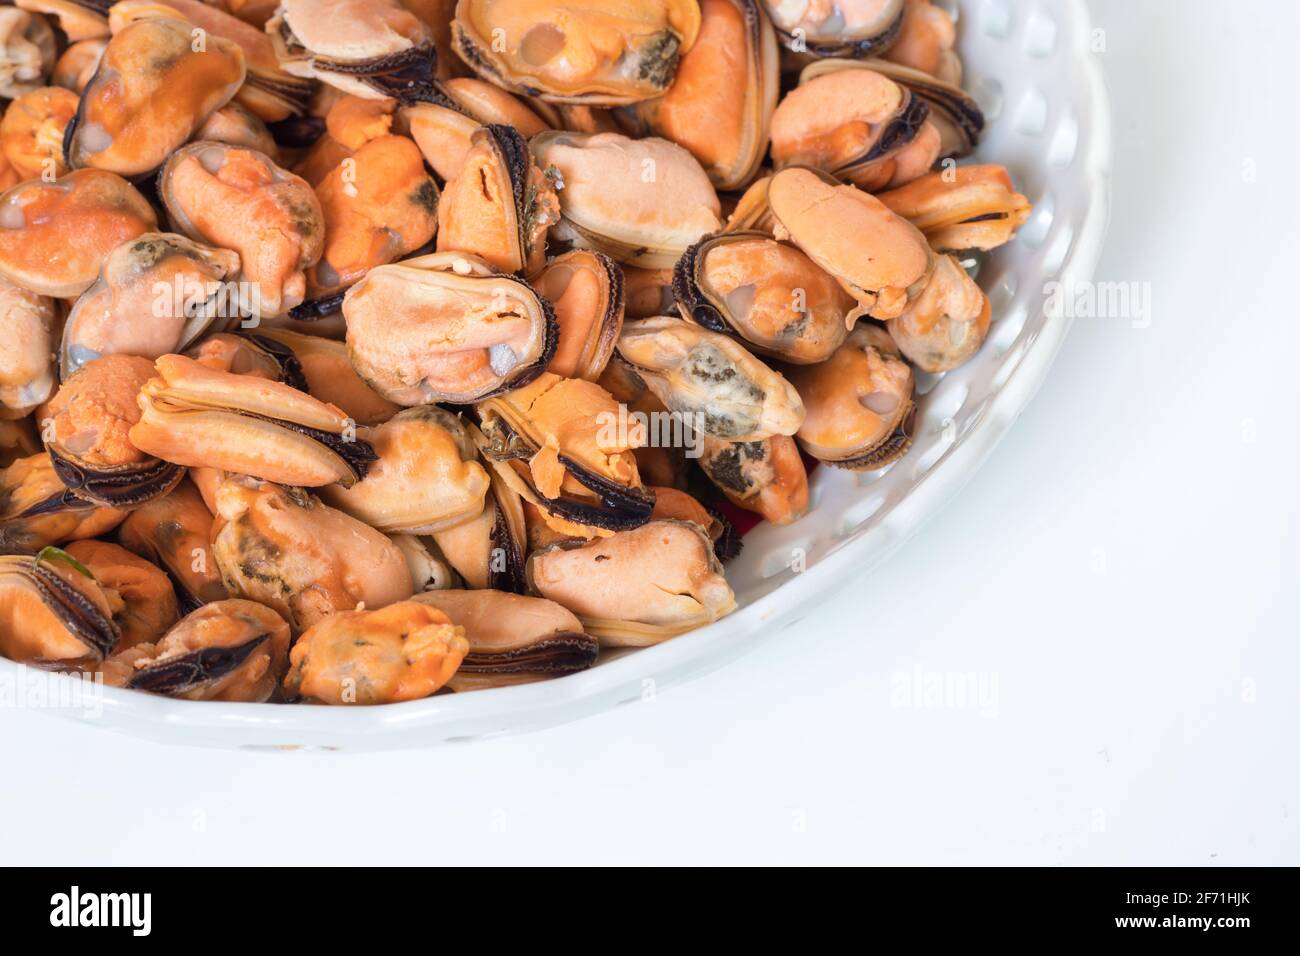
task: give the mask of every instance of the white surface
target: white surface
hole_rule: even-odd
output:
[[[1098,278],[1151,282],[1154,314],[1147,329],[1123,319],[1079,319],[1043,391],[958,499],[872,575],[726,669],[641,702],[543,733],[431,750],[366,756],[234,753],[153,746],[21,711],[5,712],[0,728],[10,781],[0,792],[0,860],[7,862],[239,862],[768,861],[1174,863],[1297,862],[1296,697],[1297,464],[1290,363],[1300,337],[1289,289],[1295,252],[1290,227],[1300,194],[1290,162],[1300,144],[1283,99],[1300,17],[1289,5],[1254,3],[1223,30],[1206,31],[1213,4],[1094,3],[1105,42],[1117,142],[1111,234]],[[899,677],[922,672],[986,674],[984,707],[898,707]],[[67,828],[84,815],[87,793],[94,793],[96,826]]]

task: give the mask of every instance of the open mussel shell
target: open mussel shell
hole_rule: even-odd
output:
[[[751,179],[767,150],[769,124],[777,101],[779,76],[777,44],[771,24],[758,7],[757,0],[701,0],[701,28],[696,42],[681,58],[673,85],[661,96],[618,110],[619,120],[638,136],[662,136],[689,150],[701,164],[718,190],[732,190],[741,187]]]
[[[550,600],[495,590],[448,590],[417,595],[413,600],[442,610],[455,625],[463,626],[469,650],[447,687],[459,692],[492,687],[516,685],[578,672],[594,665],[600,649],[596,639],[586,633],[576,615]]]
[[[0,98],[15,98],[41,87],[54,64],[58,46],[54,32],[44,18],[15,7],[0,7]]]
[[[139,392],[140,420],[130,431],[130,440],[138,449],[168,461],[195,467],[211,467],[287,484],[312,487],[338,482],[347,487],[365,477],[368,464],[376,459],[369,443],[355,435],[355,423],[340,410],[281,382],[216,370],[181,355],[168,355],[157,360],[158,377],[149,380]]]
[[[788,524],[806,514],[809,506],[809,491],[807,473],[794,439],[787,436],[775,436],[752,442],[726,442],[705,436],[698,463],[709,480],[733,503],[777,525]]]
[[[531,283],[540,294],[553,304],[559,327],[559,343],[547,370],[560,376],[597,381],[612,355],[623,325],[624,311],[624,278],[622,269],[604,254],[588,250],[573,250],[548,261],[542,269],[530,277]]]
[[[367,431],[366,436],[378,458],[368,467],[366,478],[347,489],[334,486],[322,489],[322,497],[330,504],[381,531],[426,534],[465,522],[482,513],[489,484],[488,474],[478,462],[477,448],[458,417],[436,406],[419,406],[404,410],[381,425]]]
[[[109,654],[121,635],[112,621],[110,603],[104,591],[83,566],[54,549],[57,553],[42,552],[38,555],[0,555],[0,653],[14,661],[101,660]]]
[[[499,273],[478,257],[458,252],[443,252],[375,268],[348,291],[343,304],[349,352],[356,371],[377,392],[389,400],[407,406],[437,402],[467,404],[524,385],[541,373],[554,354],[559,331],[551,304],[521,278]]]
[[[25,416],[50,397],[57,383],[53,353],[53,339],[57,332],[58,311],[53,299],[19,287],[0,277],[0,326],[4,331],[5,341],[0,350],[0,419],[10,419]]]
[[[903,361],[888,332],[866,321],[854,328],[844,345],[827,361],[818,365],[790,369],[791,380],[804,398],[808,413],[796,439],[811,456],[839,467],[857,470],[878,469],[900,457],[911,445],[910,431],[915,413],[913,397],[914,379],[910,366]]]
[[[800,83],[840,70],[870,70],[882,74],[910,91],[930,107],[928,118],[938,128],[941,138],[940,157],[961,157],[971,152],[978,143],[985,124],[983,111],[975,100],[959,86],[913,68],[879,59],[854,60],[824,59],[808,64],[800,73]]]
[[[880,55],[896,41],[901,31],[906,0],[834,0],[830,3],[810,4],[801,0],[761,0],[783,45],[793,53],[822,57],[860,58]]]
[[[755,440],[774,434],[793,435],[803,421],[804,411],[799,395],[784,377],[756,358],[736,340],[675,317],[657,317],[625,323],[617,350],[670,412],[679,415],[693,430],[729,441]]]
[[[692,243],[721,227],[721,207],[711,181],[697,160],[686,149],[661,138],[634,139],[615,133],[586,134],[552,130],[535,136],[529,144],[539,166],[557,169],[563,186],[559,193],[562,221],[551,230],[553,237],[605,253],[618,262],[645,268],[670,268]]]
[[[106,258],[117,245],[157,228],[157,215],[143,195],[118,175],[100,170],[76,170],[50,183],[38,178],[18,184],[0,196],[0,275],[24,289],[55,298],[76,298],[94,283]]]
[[[543,262],[547,229],[559,219],[559,205],[551,179],[534,165],[526,140],[512,126],[489,125],[473,132],[470,147],[456,176],[447,182],[438,209],[437,248],[439,252],[460,251],[478,256],[503,273],[537,270]]]
[[[643,435],[625,422],[620,430],[620,408],[611,395],[595,383],[546,373],[526,387],[486,401],[476,406],[486,444],[482,449],[484,456],[502,467],[499,471],[519,494],[557,522],[585,534],[637,527],[650,519],[654,497],[641,483],[632,449],[645,440]]]
[[[604,646],[643,646],[657,643],[716,620],[735,609],[734,593],[725,580],[708,534],[694,522],[655,520],[641,527],[587,542],[562,542],[531,554],[526,570],[532,591],[565,607],[577,616],[587,633],[597,636]]]
[[[284,0],[266,25],[282,69],[292,75],[323,82],[353,95],[372,99],[391,96],[401,102],[417,102],[430,97],[435,73],[436,54],[430,29],[396,0]]]
[[[69,169],[98,168],[127,177],[138,177],[158,168],[174,150],[184,144],[212,113],[229,101],[243,84],[246,71],[243,51],[234,43],[215,35],[207,36],[201,50],[196,48],[191,24],[169,16],[134,21],[112,37],[102,55],[95,73],[83,93],[78,112],[65,131],[64,157]]]
[[[91,360],[70,376],[42,411],[45,444],[56,474],[74,495],[105,507],[131,508],[169,492],[182,477],[185,469],[134,445],[127,437],[141,415],[135,396],[155,371],[152,362],[139,356],[115,354]]]
[[[425,698],[443,686],[453,675],[470,649],[462,627],[451,622],[446,614],[429,604],[403,601],[378,610],[348,610],[328,615],[300,636],[290,653],[290,667],[283,684],[287,696],[329,704],[375,705]]]
[[[60,376],[64,381],[90,361],[109,354],[127,354],[151,359],[182,350],[221,318],[222,284],[238,275],[240,263],[237,253],[200,244],[178,234],[149,232],[119,245],[108,255],[94,284],[76,300],[65,321],[60,349]]]
[[[843,341],[847,333],[846,317],[857,304],[833,279],[794,245],[777,241],[759,230],[715,233],[690,247],[674,269],[673,288],[680,314],[711,331],[737,336],[759,353],[797,364],[809,364],[825,360]]]
[[[148,502],[127,514],[117,530],[118,541],[126,549],[166,571],[175,589],[181,613],[187,613],[205,604],[222,600],[230,596],[211,553],[211,540],[214,518],[193,482],[186,477],[169,494]]]
[[[61,544],[67,541],[93,537],[109,532],[128,516],[125,510],[97,506],[71,492],[59,477],[48,454],[42,453],[17,458],[0,472],[0,553],[34,553],[47,546]]]
[[[457,53],[478,75],[509,90],[551,102],[606,106],[626,104],[658,95],[673,83],[680,55],[693,46],[700,28],[700,11],[696,0],[654,0],[617,7],[590,0],[574,0],[562,8],[539,0],[458,0],[452,28],[452,44]]]
[[[147,644],[114,656],[103,668],[106,680],[121,681],[129,688],[193,700],[266,701],[274,692],[287,667],[291,628],[277,612],[261,604],[240,599],[227,599],[200,607],[175,624],[156,644]]]

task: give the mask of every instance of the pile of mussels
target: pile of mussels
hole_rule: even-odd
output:
[[[878,470],[908,451],[916,369],[943,373],[973,357],[989,329],[989,304],[961,258],[1008,241],[1030,212],[1002,166],[955,164],[974,147],[985,119],[963,88],[950,15],[923,0],[20,0],[0,14],[0,426],[0,654],[41,667],[101,675],[106,683],[189,699],[377,704],[543,679],[591,667],[602,648],[651,645],[720,618],[736,606],[721,565],[740,544],[726,513],[787,524],[808,510],[808,465]],[[659,441],[651,424],[672,420],[682,441]]]

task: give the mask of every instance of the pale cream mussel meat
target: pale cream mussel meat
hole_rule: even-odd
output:
[[[242,20],[216,5],[196,0],[119,0],[108,10],[109,29],[115,34],[130,24],[144,19],[170,17],[189,24],[208,35],[233,43],[242,50],[246,65],[246,76],[235,97],[235,101],[250,110],[261,120],[274,123],[306,111],[313,92],[313,81],[286,72],[280,67],[271,38],[262,30]]]
[[[45,85],[45,78],[53,67],[57,53],[57,42],[53,31],[44,18],[17,7],[0,7],[0,97],[15,98]]]
[[[547,370],[560,376],[597,381],[610,359],[622,329],[624,314],[624,277],[622,269],[607,256],[594,251],[577,249],[551,259],[529,279],[535,289],[553,305],[559,326],[559,343]]]
[[[34,556],[30,554],[0,556],[0,653],[12,660],[41,663],[104,660],[121,636],[113,621],[110,597],[83,565],[55,548],[47,548]]]
[[[406,599],[415,591],[404,554],[389,538],[367,525],[327,505],[300,488],[287,487],[242,476],[224,475],[215,490],[216,518],[212,535],[212,551],[226,587],[234,594],[268,605],[288,619],[297,634],[329,615],[363,606],[372,610]]]
[[[295,76],[317,80],[350,94],[371,99],[392,97],[401,102],[418,102],[432,95],[436,55],[431,30],[397,0],[283,0],[266,25],[282,69]]]
[[[411,576],[413,593],[463,587],[464,581],[431,538],[400,533],[388,535],[389,539],[402,553]]]
[[[226,296],[223,286],[239,273],[240,263],[237,253],[200,244],[178,234],[150,232],[118,245],[107,257],[94,284],[76,300],[65,322],[60,350],[60,376],[65,380],[88,362],[105,355],[126,354],[152,359],[184,349],[213,323],[224,319],[221,306]]]
[[[921,230],[935,251],[950,252],[992,249],[1009,241],[1029,217],[1031,206],[1026,197],[1016,192],[1007,170],[1000,165],[978,164],[928,174],[901,187],[877,195],[880,201]]]
[[[760,164],[767,149],[769,126],[778,96],[779,66],[776,40],[770,21],[760,11],[757,0],[701,0],[701,27],[696,43],[681,58],[673,85],[661,96],[618,110],[619,120],[638,136],[652,135],[666,138],[689,150],[701,164],[718,190],[735,190],[747,184]]]
[[[122,178],[110,172],[86,169],[74,171],[52,182],[36,179],[23,182],[0,195],[0,276],[29,291],[56,298],[76,298],[93,284],[110,252],[123,242],[156,229],[157,215],[143,195]]]
[[[796,364],[810,364],[826,360],[847,336],[846,318],[857,302],[795,245],[779,242],[759,231],[739,231],[714,234],[690,247],[674,269],[673,290],[681,315],[710,331],[737,336],[756,352]]]
[[[130,441],[139,449],[168,461],[195,467],[211,467],[293,485],[313,487],[337,482],[347,487],[365,477],[367,466],[376,459],[371,445],[355,434],[355,423],[340,410],[284,383],[212,369],[183,355],[168,355],[156,360],[158,376],[149,380],[139,392],[140,420],[130,431]]]
[[[806,514],[809,506],[809,491],[807,473],[794,438],[778,435],[756,441],[728,442],[705,436],[698,464],[709,480],[735,505],[763,516],[765,520],[778,525],[788,524]]]
[[[168,494],[150,501],[131,511],[117,529],[118,542],[126,549],[166,571],[175,589],[181,613],[187,613],[205,604],[230,597],[211,551],[211,537],[215,519],[192,480],[187,476]]]
[[[34,553],[45,547],[105,534],[123,522],[129,512],[122,509],[98,506],[73,494],[58,476],[48,453],[41,452],[16,458],[0,472],[0,553]]]
[[[308,182],[276,165],[269,157],[255,150],[200,140],[174,151],[160,173],[158,190],[174,230],[196,241],[238,252],[241,263],[238,304],[243,313],[257,317],[282,315],[304,302],[307,294],[306,272],[320,260],[325,240],[324,216],[318,199]]]
[[[42,15],[46,20],[53,21],[72,44],[86,40],[109,38],[108,12],[117,0],[15,0],[14,6],[21,10]]]
[[[931,110],[925,100],[880,72],[855,69],[826,72],[808,77],[784,97],[771,119],[772,161],[778,168],[800,164],[820,169],[869,191],[900,185],[926,173],[940,156],[941,140],[940,130],[928,120]]]
[[[457,77],[438,83],[434,95],[428,101],[406,105],[397,111],[402,130],[414,140],[431,168],[444,181],[451,180],[459,173],[471,148],[473,135],[481,127],[495,124],[512,126],[526,139],[550,128],[549,124],[518,98],[494,85],[475,78]]]
[[[453,624],[463,627],[469,650],[447,686],[457,692],[527,683],[582,671],[594,665],[600,648],[597,639],[586,633],[576,615],[555,602],[536,597],[488,589],[478,590],[438,590],[416,596],[413,600],[444,612]]]
[[[843,184],[825,172],[802,167],[790,167],[773,174],[760,200],[770,213],[776,237],[793,241],[801,250],[857,300],[860,306],[845,317],[850,326],[863,313],[885,320],[902,314],[928,283],[937,258],[920,231],[873,196],[850,185]]]
[[[459,0],[452,26],[452,44],[458,55],[479,75],[507,89],[551,102],[609,106],[631,103],[661,94],[672,85],[681,55],[693,47],[700,29],[700,10],[696,0],[650,0],[632,5],[609,0],[573,0],[561,6],[541,0]]]
[[[881,59],[854,60],[822,59],[806,65],[800,75],[800,86],[818,77],[846,70],[863,70],[879,73],[905,88],[929,106],[927,121],[935,126],[940,136],[939,157],[961,157],[971,152],[978,143],[985,124],[984,112],[970,94],[957,85],[913,68]]]
[[[168,493],[181,479],[185,469],[137,446],[129,436],[141,417],[136,395],[155,372],[152,361],[138,356],[115,354],[89,361],[67,379],[52,399],[37,412],[47,450],[57,475],[74,495],[105,507],[131,508]]]
[[[65,131],[64,154],[69,169],[97,168],[128,177],[139,177],[158,168],[179,147],[217,110],[234,96],[245,79],[245,58],[239,46],[218,36],[208,36],[201,49],[195,49],[193,27],[186,21],[168,17],[140,20],[125,27],[111,38],[81,99],[79,109]]]
[[[53,299],[19,287],[0,277],[0,326],[3,330],[3,338],[0,342],[0,419],[13,419],[25,416],[50,397],[57,383],[53,351],[53,340],[57,333],[58,311]]]
[[[751,441],[774,435],[793,435],[803,421],[804,409],[799,395],[786,379],[751,354],[735,339],[675,317],[657,317],[626,323],[618,347],[619,355],[630,364],[668,410],[682,417],[686,425],[707,435],[730,441]]]
[[[672,520],[655,520],[637,528],[587,542],[562,542],[530,555],[527,567],[528,583],[535,593],[567,608],[577,616],[587,633],[597,636],[603,646],[644,646],[654,644],[715,621],[735,609],[735,595],[725,579],[708,534],[695,523]]]
[[[804,397],[808,413],[796,439],[811,456],[841,468],[871,470],[883,467],[903,455],[912,443],[910,431],[915,412],[913,372],[900,356],[888,332],[865,321],[855,328],[845,343],[826,363],[790,370],[791,379]]]
[[[321,496],[329,504],[383,532],[426,534],[460,524],[482,514],[490,477],[477,460],[477,447],[457,416],[436,406],[419,406],[402,411],[383,424],[364,432],[378,458],[368,466],[366,478],[346,490],[335,486],[322,489]]]
[[[551,230],[554,238],[603,252],[620,263],[647,268],[669,268],[698,239],[721,228],[721,205],[706,172],[687,150],[666,140],[654,137],[635,139],[612,133],[586,134],[552,130],[538,135],[529,143],[538,166],[558,169],[562,186],[559,193],[562,221]]]
[[[608,392],[594,383],[545,373],[529,385],[476,405],[482,432],[487,441],[482,453],[498,465],[514,490],[545,513],[553,527],[589,536],[638,526],[650,519],[654,496],[642,484],[632,449],[645,442],[644,427],[621,416],[624,411]]]
[[[191,700],[263,702],[271,698],[287,668],[291,633],[288,623],[274,610],[256,602],[239,599],[225,599],[194,610],[169,629],[156,643],[144,643],[112,655],[98,670],[110,686],[118,686]]]
[[[489,125],[472,134],[470,148],[457,175],[447,182],[437,210],[437,251],[460,251],[478,256],[503,273],[536,272],[544,261],[547,231],[559,220],[559,204],[552,178],[535,165],[525,139],[511,126]]]
[[[898,40],[903,24],[905,0],[762,0],[783,45],[794,53],[822,57],[860,58],[880,55]]]
[[[375,268],[348,290],[343,303],[349,353],[357,372],[380,396],[406,406],[439,402],[467,404],[531,382],[546,367],[554,353],[559,332],[551,305],[521,278],[496,272],[486,261],[465,253],[447,251]]]

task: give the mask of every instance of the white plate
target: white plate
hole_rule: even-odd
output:
[[[1037,390],[1068,330],[1068,320],[1043,316],[1044,284],[1055,279],[1068,286],[1091,278],[1107,220],[1110,133],[1107,97],[1089,47],[1091,31],[1083,0],[963,0],[958,40],[968,88],[985,109],[989,124],[975,159],[1005,164],[1035,211],[1016,239],[983,262],[978,279],[991,297],[994,321],[986,344],[970,363],[942,377],[921,375],[916,440],[910,452],[890,469],[858,475],[822,466],[812,475],[812,512],[787,529],[763,525],[746,536],[744,553],[727,568],[742,607],[718,623],[656,647],[613,655],[587,672],[552,681],[371,708],[198,703],[105,688],[100,699],[47,711],[163,742],[263,749],[305,748],[367,750],[420,746],[539,728],[584,716],[722,666],[759,641],[799,624],[803,608],[818,595],[868,572],[953,496],[994,447]],[[0,681],[21,682],[25,675],[16,664],[0,660]]]

